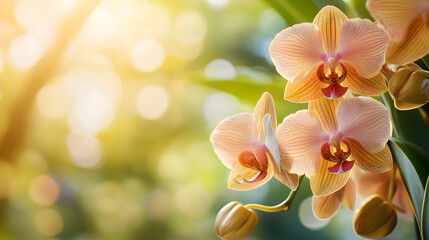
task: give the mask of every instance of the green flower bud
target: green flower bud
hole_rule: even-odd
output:
[[[372,239],[376,239],[384,237],[391,233],[395,227],[397,222],[397,216],[395,210],[386,202],[378,195],[371,195],[366,201],[354,216],[354,229],[357,235],[363,237]]]
[[[425,71],[418,67],[414,65],[408,65],[401,68],[396,72],[394,73],[389,82],[389,92],[395,102],[395,107],[400,110],[408,110],[420,107],[429,101],[429,72]]]
[[[258,222],[258,218],[256,212],[243,206],[240,202],[233,201],[224,206],[219,212],[216,218],[215,226],[215,230],[218,237],[224,240],[240,240],[248,238],[252,234],[256,227]]]

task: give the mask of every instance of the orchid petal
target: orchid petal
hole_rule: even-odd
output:
[[[354,182],[353,179],[349,179],[349,180],[342,190],[344,193],[341,201],[342,205],[349,209],[349,210],[353,210],[355,205],[356,197],[356,187]]]
[[[351,158],[355,160],[356,165],[362,169],[369,172],[379,173],[389,171],[393,166],[393,161],[391,153],[389,148],[386,144],[382,151],[375,153],[370,153],[362,147],[360,143],[353,139],[346,139],[350,143],[351,151]]]
[[[338,48],[340,36],[340,30],[341,26],[347,17],[343,12],[336,7],[332,6],[324,6],[319,12],[316,16],[313,22],[316,26],[317,25],[323,37],[323,45],[325,53],[335,53]]]
[[[271,157],[271,163],[275,166],[273,167],[274,173],[274,175],[277,179],[288,187],[293,191],[294,191],[298,188],[299,182],[299,176],[296,174],[292,174],[288,172],[284,169],[283,168],[279,169],[275,164],[274,160]]]
[[[429,52],[429,28],[426,24],[424,18],[419,18],[416,22],[411,25],[408,32],[405,37],[402,41],[397,43],[391,42],[387,49],[386,60],[387,64],[392,64],[401,65],[416,61],[417,60],[425,55]]]
[[[271,115],[268,113],[264,116],[263,121],[263,129],[265,137],[265,145],[273,158],[278,168],[280,168],[280,155],[278,146],[276,142],[275,132],[271,121]]]
[[[336,213],[339,208],[341,202],[336,192],[326,196],[313,196],[312,201],[312,205],[313,211],[316,217],[320,219],[326,219],[331,217]]]
[[[327,87],[322,89],[322,92],[325,97],[329,99],[336,99],[341,97],[346,93],[348,89],[347,87],[343,87],[339,84],[332,84]]]
[[[233,165],[232,169],[229,175],[228,182],[228,188],[240,191],[244,191],[254,189],[266,183],[272,178],[273,174],[273,169],[272,164],[268,164],[268,168],[266,172],[262,173],[259,171],[248,168],[242,166],[236,161]],[[260,175],[260,174],[264,174],[263,178],[258,181],[253,182],[252,180]],[[243,179],[239,179],[241,175]]]
[[[372,96],[379,95],[387,91],[387,86],[386,81],[384,75],[380,72],[375,76],[371,78],[365,78],[359,75],[351,64],[345,63],[346,67],[348,71],[346,79],[342,84],[346,87],[348,87],[350,91],[358,94]]]
[[[404,38],[407,33],[408,27],[420,16],[422,8],[423,10],[424,1],[420,0],[388,0],[390,1],[382,0],[368,0],[366,4],[369,11],[376,21],[382,25],[386,30],[389,34],[393,41],[398,42]]]
[[[289,81],[287,82],[284,98],[289,101],[298,103],[302,103],[317,99],[323,97],[321,89],[329,85],[324,83],[317,78],[317,67],[313,69],[313,70],[308,80],[304,83],[293,83]]]
[[[342,161],[337,163],[333,166],[328,168],[329,172],[335,174],[342,174],[348,171],[353,167],[354,163],[354,161]]]
[[[322,43],[322,36],[315,25],[311,23],[301,23],[285,29],[276,35],[269,48],[271,58],[279,74],[290,82],[301,83],[307,79],[314,67],[322,63],[323,48]]]
[[[336,174],[330,173],[328,169],[336,163],[323,159],[322,158],[322,163],[320,169],[317,173],[310,177],[310,186],[312,191],[315,196],[325,196],[333,193],[341,189],[346,184],[350,177],[351,171],[346,172],[341,174]]]
[[[306,110],[302,110],[290,115],[284,119],[282,124],[279,125],[276,134],[277,143],[280,151],[281,161],[281,166],[289,172],[301,175],[305,174],[309,176],[315,173],[319,169],[321,162],[320,157],[321,155],[320,151],[322,143],[327,140],[327,135],[322,128],[319,120],[313,112]]]
[[[388,110],[383,104],[369,97],[358,97],[354,98],[346,98],[337,105],[336,113],[338,124],[338,132],[342,133],[345,138],[352,138],[357,141],[370,153],[377,153],[384,149],[386,143],[392,132],[392,127]]]
[[[261,139],[263,132],[263,119],[268,112],[271,116],[271,118],[272,128],[276,129],[277,125],[276,115],[275,111],[274,102],[272,97],[270,93],[266,92],[261,96],[261,97],[256,105],[256,106],[253,113],[259,130],[259,139]]]
[[[212,133],[210,139],[213,144],[214,150],[217,155],[222,162],[226,167],[231,168],[234,162],[237,162],[237,158],[240,153],[244,151],[253,149],[253,145],[257,140],[257,126],[252,114],[248,113],[241,113],[228,118],[219,123]]]
[[[338,127],[336,117],[335,110],[338,104],[342,99],[343,98],[333,99],[320,98],[318,99],[310,102],[308,105],[309,110],[312,111],[317,114],[321,123],[321,125],[323,129],[326,133],[335,132],[336,132]]]
[[[385,60],[386,49],[389,43],[389,38],[388,34],[374,23],[366,19],[352,19],[344,21],[340,31],[340,36],[338,54],[340,54],[342,60],[353,64],[358,74],[365,78],[369,78],[373,77],[379,73]]]

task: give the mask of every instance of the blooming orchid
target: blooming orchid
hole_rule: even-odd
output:
[[[275,131],[277,124],[276,115],[272,96],[266,92],[261,97],[256,106],[253,114],[247,113],[243,113],[232,116],[220,122],[211,135],[210,139],[213,144],[214,151],[225,166],[231,169],[231,172],[228,181],[229,188],[237,190],[249,190],[260,186],[270,180],[273,175],[279,180],[293,190],[297,189],[298,183],[298,176],[295,174],[291,174],[284,170],[278,168],[280,160],[280,155],[277,144],[275,140]]]
[[[385,61],[385,54],[389,41],[388,34],[374,23],[366,19],[348,19],[344,13],[334,6],[326,6],[320,10],[312,23],[301,23],[285,29],[276,35],[270,46],[270,55],[278,73],[288,80],[285,92],[285,99],[294,102],[306,102],[323,97],[331,98],[338,98],[344,95],[348,89],[353,92],[364,95],[378,95],[386,91],[387,87],[383,76],[380,71]]]
[[[392,132],[392,127],[387,108],[376,100],[366,97],[353,97],[349,98],[332,100],[323,98],[309,103],[309,110],[302,110],[285,118],[278,128],[276,134],[276,139],[279,147],[282,168],[299,175],[305,174],[310,180],[311,188],[315,196],[323,196],[334,193],[343,187],[349,179],[352,167],[356,165],[363,170],[371,172],[384,172],[392,169],[392,156],[386,143]]]
[[[429,53],[429,2],[426,0],[369,0],[367,3],[367,8],[376,21],[384,27],[391,37],[391,42],[388,47],[386,57],[386,63],[401,65],[413,62]]]

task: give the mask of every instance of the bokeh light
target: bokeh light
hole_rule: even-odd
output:
[[[49,119],[57,119],[61,118],[65,116],[69,110],[72,101],[71,97],[64,87],[59,85],[48,85],[41,89],[38,94],[37,99],[37,108],[40,113],[45,117]]]
[[[240,106],[239,100],[235,97],[226,93],[222,92],[217,92],[212,94],[207,98],[205,102],[203,111],[205,119],[209,124],[209,126],[213,127],[217,125],[221,120],[230,115],[237,113]]]
[[[152,72],[160,68],[164,62],[166,57],[165,51],[163,47],[156,39],[150,38],[146,38],[139,41],[133,48],[131,52],[131,59],[133,66],[137,69],[142,72]]]
[[[323,228],[329,223],[330,219],[318,219],[314,214],[312,208],[312,197],[308,197],[300,203],[299,209],[298,212],[298,216],[301,223],[307,228],[311,230],[318,230]]]
[[[236,76],[236,71],[232,63],[225,59],[215,59],[206,65],[204,72],[205,77],[209,79],[224,80],[231,80],[235,78]]]
[[[203,216],[208,213],[210,209],[212,204],[212,200],[210,194],[201,186],[197,184],[190,184],[182,186],[177,188],[175,196],[175,200],[178,208],[181,212],[187,216],[194,218],[198,218]]]
[[[158,220],[162,220],[166,218],[171,214],[172,206],[171,196],[169,196],[169,194],[164,191],[160,189],[156,189],[149,193],[146,198],[147,213],[150,218]]]
[[[10,66],[14,69],[18,71],[25,71],[33,67],[40,59],[44,53],[43,48],[39,40],[30,34],[26,34],[15,39],[11,44],[8,53],[8,62]]]
[[[146,119],[155,120],[159,118],[167,111],[170,101],[169,96],[167,92],[164,87],[153,85],[149,85],[151,86],[146,86],[140,90],[136,99],[136,105],[138,112],[140,116]]]
[[[204,39],[207,30],[206,23],[204,16],[200,12],[196,11],[188,11],[183,13],[176,19],[174,27],[174,34],[175,38],[180,44],[185,45],[194,45],[200,43]]]
[[[52,178],[48,176],[44,175],[39,175],[41,176],[38,176],[32,180],[29,186],[29,195],[32,200],[37,204],[41,206],[49,206],[53,204],[57,201],[60,192],[59,187],[55,180]]]
[[[38,231],[42,234],[49,237],[54,236],[60,233],[63,229],[64,225],[64,221],[61,215],[55,210],[50,208],[40,210],[36,215],[35,218],[35,226]]]
[[[86,168],[95,166],[100,160],[102,152],[102,148],[100,143],[98,139],[90,135],[78,134],[80,133],[72,132],[67,136],[67,146],[70,153],[75,164],[78,166]]]

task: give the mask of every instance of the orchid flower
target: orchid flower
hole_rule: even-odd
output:
[[[356,187],[353,180],[350,178],[346,184],[339,190],[331,194],[324,196],[313,196],[312,202],[312,206],[315,216],[320,219],[324,219],[332,217],[337,211],[342,204],[345,207],[350,210],[354,209],[356,197]]]
[[[391,37],[391,42],[388,47],[386,57],[386,62],[390,64],[402,65],[413,62],[429,53],[429,2],[426,0],[369,0],[367,3],[367,8],[376,21],[382,25]]]
[[[361,170],[356,170],[352,176],[356,183],[357,187],[357,191],[362,198],[367,198],[372,195],[375,194],[379,195],[383,200],[387,201],[388,197],[390,182],[391,184],[392,178],[393,170],[383,173],[373,173],[365,172]],[[410,219],[414,217],[414,210],[412,203],[400,174],[399,169],[396,169],[395,180],[395,192],[392,199],[392,204],[397,212]]]
[[[384,172],[392,169],[392,156],[386,143],[392,132],[392,127],[387,108],[379,102],[371,98],[365,97],[353,97],[349,98],[331,100],[324,98],[309,102],[309,110],[302,110],[285,118],[276,131],[276,138],[279,148],[281,159],[281,167],[289,172],[309,177],[312,191],[315,196],[323,196],[331,194],[342,188],[349,179],[351,170],[354,165],[366,171],[373,172]]]
[[[277,144],[275,140],[275,131],[277,124],[276,115],[272,96],[266,91],[257,103],[253,114],[249,113],[243,113],[232,116],[219,123],[212,133],[210,138],[215,152],[223,164],[231,170],[228,182],[228,187],[237,190],[249,190],[260,186],[270,180],[273,175],[280,181],[293,190],[296,190],[298,183],[298,176],[295,174],[291,174],[284,170],[279,168],[280,156]]]
[[[273,62],[279,74],[288,80],[285,92],[285,99],[294,102],[306,102],[323,97],[330,98],[337,98],[343,96],[348,89],[355,93],[365,95],[378,95],[386,91],[387,87],[383,76],[380,71],[385,61],[385,52],[389,42],[388,34],[374,23],[366,19],[348,19],[344,13],[334,6],[326,6],[320,10],[312,23],[301,23],[285,29],[276,35],[270,46],[270,54]]]

